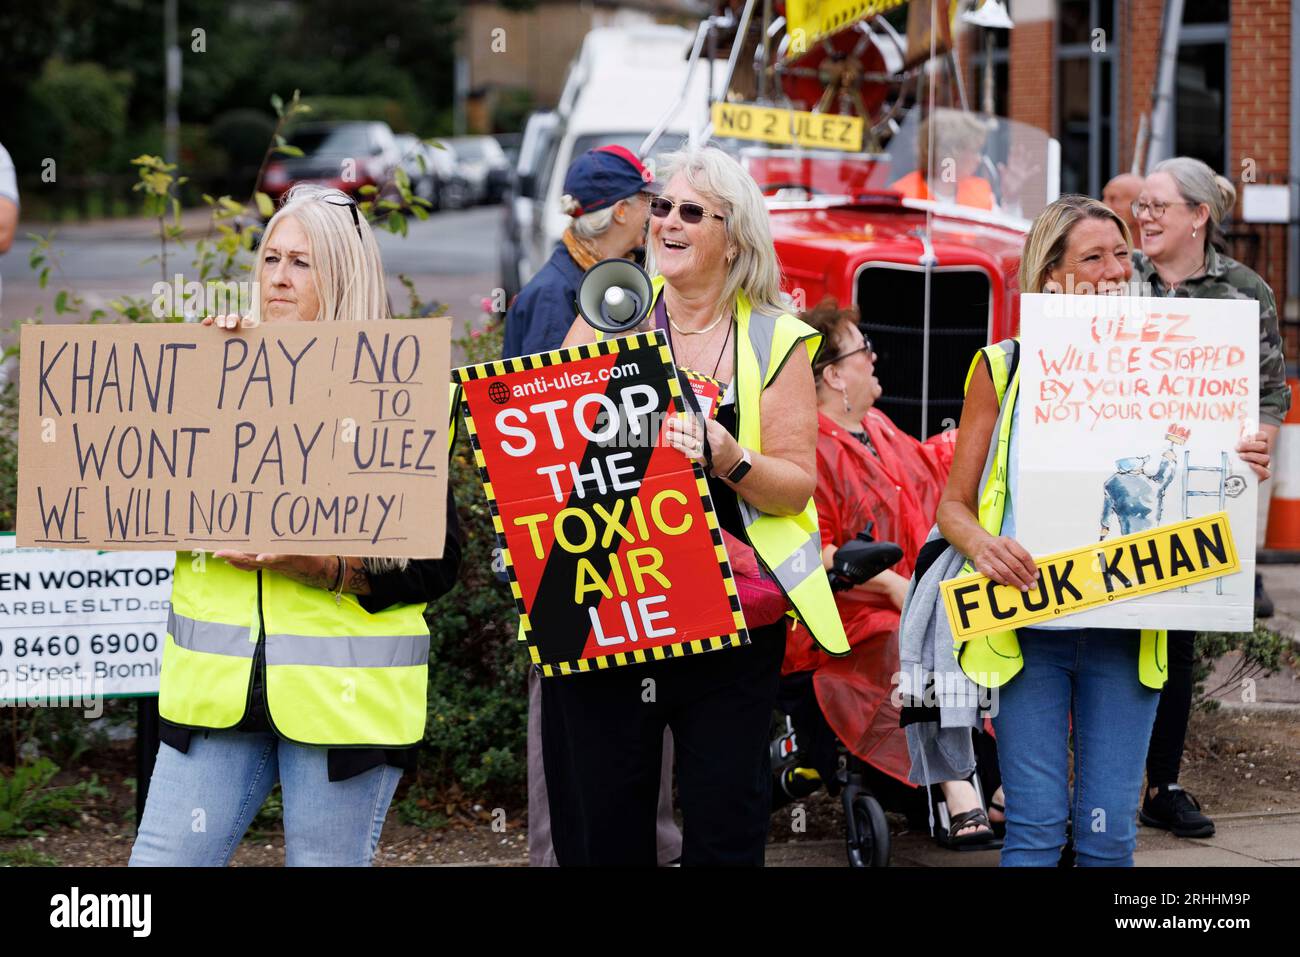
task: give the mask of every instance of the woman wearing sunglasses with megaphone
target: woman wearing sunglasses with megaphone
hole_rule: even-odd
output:
[[[789,611],[829,654],[844,655],[848,645],[822,564],[818,521],[812,497],[816,484],[817,403],[811,364],[823,337],[788,311],[764,202],[756,183],[736,161],[715,147],[672,154],[659,160],[667,186],[650,202],[650,322],[667,336],[677,366],[722,382],[716,417],[686,414],[668,421],[662,440],[692,459],[705,462],[709,490],[723,531],[751,547],[789,602]],[[560,865],[654,865],[654,792],[659,779],[660,737],[667,726],[675,739],[678,797],[684,820],[683,865],[762,865],[771,799],[768,734],[787,637],[783,614],[764,623],[746,608],[750,645],[542,682],[543,752],[548,773],[553,840]],[[586,320],[576,320],[563,346],[594,342],[600,334]],[[642,695],[647,678],[655,682],[653,702]]]
[[[550,258],[512,302],[506,318],[502,359],[558,349],[579,311],[578,294],[588,271],[598,262],[631,258],[633,251],[644,244],[649,213],[646,201],[663,187],[632,152],[621,146],[609,145],[586,151],[572,163],[565,177],[562,207],[572,220]],[[547,780],[542,760],[540,677],[530,668],[528,683],[529,709],[527,756],[529,799],[529,858],[531,866],[554,866],[556,862],[551,840]],[[671,811],[671,769],[661,782],[657,833],[658,859],[662,864],[675,860],[680,854],[681,837]],[[670,737],[663,744],[664,764],[672,764]]]

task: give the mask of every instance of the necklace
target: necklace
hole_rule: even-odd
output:
[[[718,371],[720,367],[721,360],[724,355],[731,336],[732,329],[732,325],[728,325],[727,330],[712,371],[711,377],[716,379]],[[681,331],[668,315],[665,307],[664,314],[668,318],[670,326],[674,329]],[[672,339],[672,333],[670,330],[669,335],[669,347],[672,351],[674,347]],[[708,327],[711,328],[717,325],[718,319]],[[700,332],[709,331],[707,329]]]
[[[730,314],[727,312],[723,312],[712,322],[703,328],[696,330],[692,330],[684,329],[673,321],[668,314],[668,320],[673,329],[679,333],[685,335],[701,335],[710,331],[714,328],[725,318]]]

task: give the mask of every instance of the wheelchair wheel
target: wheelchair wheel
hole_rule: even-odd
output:
[[[890,831],[883,809],[877,800],[869,794],[859,794],[853,799],[849,818],[846,822],[846,841],[849,864],[853,868],[888,867],[890,848]]]

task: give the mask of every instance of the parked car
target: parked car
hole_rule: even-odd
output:
[[[410,178],[412,191],[416,196],[428,200],[435,211],[464,208],[471,202],[469,182],[459,172],[455,151],[445,144],[433,145],[411,134],[400,134],[396,137],[401,157],[401,165]]]
[[[558,123],[558,115],[552,111],[536,111],[529,116],[518,146],[518,154],[505,197],[503,239],[500,248],[501,279],[508,303],[521,289],[526,277],[530,277],[541,264],[528,261],[524,239],[531,231],[538,190],[538,170],[550,149]]]
[[[267,165],[260,188],[276,201],[292,186],[301,182],[312,182],[336,188],[355,196],[364,185],[389,186],[385,193],[391,193],[391,174],[401,157],[395,136],[387,123],[364,121],[308,123],[297,127],[288,138],[288,143],[302,151],[302,156],[280,156]]]
[[[501,201],[506,185],[502,172],[508,172],[509,164],[501,145],[492,136],[467,136],[454,138],[448,141],[456,153],[459,171],[469,183],[475,203],[495,203]]]

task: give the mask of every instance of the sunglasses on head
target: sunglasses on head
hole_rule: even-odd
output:
[[[676,202],[657,195],[650,200],[650,213],[657,218],[666,218],[675,206],[683,222],[689,224],[698,224],[706,215],[725,222],[725,216],[707,210],[699,204],[692,202]]]
[[[331,205],[348,207],[350,211],[358,237],[362,237],[359,221],[358,205],[355,199],[351,197],[323,197],[323,201]]]

